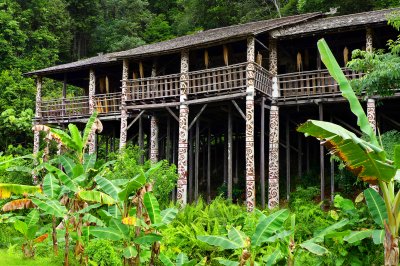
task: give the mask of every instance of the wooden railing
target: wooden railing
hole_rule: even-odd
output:
[[[174,98],[179,97],[180,93],[180,81],[180,74],[175,74],[171,75],[146,78],[137,79],[133,79],[127,80],[127,97],[128,101],[133,101],[154,100],[161,99]]]
[[[199,71],[189,72],[189,95],[197,96],[199,95],[222,94],[226,94],[239,91],[245,91],[246,87],[246,63],[237,64],[223,67],[208,69]]]
[[[330,75],[327,70],[316,70],[314,71],[307,71],[303,72],[293,73],[278,75],[278,82],[280,89],[280,98],[292,98],[299,99],[304,98],[327,97],[340,95],[339,87],[336,81]],[[357,73],[349,69],[342,69],[345,75],[349,79],[353,79],[361,77],[363,75],[361,73]]]
[[[41,108],[41,117],[51,119],[59,119],[65,117],[69,118],[73,117],[77,117],[89,114],[89,98],[86,96],[82,96],[78,97],[62,99],[54,99],[42,101]]]
[[[41,117],[45,119],[51,119],[72,118],[83,117],[89,115],[89,96],[80,96],[78,97],[62,99],[54,99],[42,101],[41,108]],[[95,95],[95,108],[100,115],[105,115],[112,114],[120,112],[121,98],[121,93],[112,93],[108,94],[101,94]]]
[[[258,64],[254,64],[256,69],[255,76],[255,89],[258,90],[264,94],[270,96],[272,96],[272,74],[264,68]]]
[[[120,112],[121,100],[121,93],[119,92],[117,93],[113,93],[105,94],[95,95],[95,105],[96,109],[99,114],[107,114],[118,113]]]

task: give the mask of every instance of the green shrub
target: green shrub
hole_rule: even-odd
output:
[[[85,255],[88,255],[89,265],[104,266],[117,266],[122,265],[121,260],[121,259],[114,250],[113,245],[110,241],[104,240],[92,240],[88,245],[85,250]]]
[[[15,229],[12,223],[0,223],[0,248],[5,248],[9,246],[11,244],[15,244],[15,243],[19,236],[19,234]]]

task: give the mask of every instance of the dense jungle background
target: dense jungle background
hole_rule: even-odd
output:
[[[246,22],[317,11],[328,12],[333,8],[337,8],[336,15],[400,6],[399,0],[367,0],[361,1],[343,0],[229,0],[71,0],[0,0],[0,150],[6,154],[20,155],[31,151],[32,140],[31,121],[34,111],[35,92],[34,79],[24,78],[22,74],[29,71],[93,56],[100,52],[108,52],[124,50],[148,43],[158,42],[194,32]],[[61,91],[53,89],[58,85],[47,81],[43,93],[44,97],[54,96]]]

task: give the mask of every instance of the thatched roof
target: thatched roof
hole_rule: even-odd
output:
[[[116,53],[116,58],[133,57],[138,57],[158,54],[177,51],[185,49],[202,47],[221,42],[225,42],[229,40],[242,39],[248,36],[255,35],[272,30],[277,28],[295,24],[312,19],[323,15],[319,13],[312,13],[267,20],[252,22],[244,24],[212,29],[196,33],[157,43],[142,46],[129,50]]]
[[[271,35],[275,38],[292,38],[297,37],[303,35],[309,35],[313,34],[317,32],[321,32],[334,31],[340,29],[347,28],[349,29],[363,27],[370,25],[387,24],[387,16],[394,11],[399,11],[400,8],[395,8],[391,9],[387,9],[383,10],[366,12],[341,16],[331,17],[322,18],[317,20],[309,21],[305,23],[295,25],[281,29],[272,30]]]
[[[43,75],[62,72],[69,71],[71,71],[84,68],[90,68],[91,66],[110,63],[115,61],[117,60],[115,57],[115,53],[109,53],[107,54],[99,54],[96,56],[84,59],[69,63],[54,66],[39,70],[26,73],[24,75],[28,76],[37,75]]]
[[[34,75],[45,75],[47,74],[74,70],[82,68],[88,68],[94,65],[105,64],[115,61],[119,58],[129,57],[130,58],[148,56],[156,54],[163,54],[175,52],[180,50],[209,45],[211,45],[215,43],[244,38],[251,35],[256,35],[260,33],[266,32],[276,28],[290,25],[306,21],[321,16],[321,13],[311,13],[307,14],[293,16],[276,19],[265,20],[243,24],[208,30],[157,43],[141,46],[130,50],[114,53],[104,54],[74,62],[51,67],[31,72],[24,74],[29,76]]]

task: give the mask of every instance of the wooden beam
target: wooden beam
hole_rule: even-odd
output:
[[[331,192],[331,204],[333,204],[334,200],[334,190],[335,192],[334,185],[334,181],[335,167],[335,163],[333,159],[331,157],[330,164],[330,179],[331,179],[330,181],[331,185],[330,183],[331,190],[330,188]],[[331,116],[331,123],[333,119],[333,116]]]
[[[194,124],[195,123],[196,123],[198,119],[203,112],[207,106],[207,104],[205,104],[201,109],[198,114],[197,114],[193,120],[190,124],[189,126],[189,130],[191,129]]]
[[[144,162],[144,151],[143,153],[144,147],[143,129],[143,123],[141,115],[139,118],[139,123],[138,136],[139,134],[138,141],[139,147],[141,154],[140,159],[140,163],[143,164]]]
[[[244,97],[246,94],[246,92],[241,92],[243,93],[238,93],[225,95],[210,97],[186,101],[185,104],[190,105],[200,104],[207,103],[215,102],[224,100],[228,100],[238,98]],[[129,110],[130,109],[149,109],[162,108],[174,106],[179,106],[181,102],[170,102],[168,103],[159,103],[151,104],[133,105],[125,107]]]
[[[233,157],[232,148],[232,113],[231,106],[229,106],[228,117],[228,145],[227,150],[228,156],[227,160],[228,182],[228,199],[232,199],[232,155]]]
[[[196,202],[198,200],[198,196],[199,190],[198,192],[199,180],[199,167],[200,169],[199,160],[199,156],[200,144],[199,137],[200,133],[199,130],[200,124],[198,119],[196,122],[196,128],[195,147],[195,170],[194,189],[194,198]]]
[[[189,202],[192,202],[193,198],[193,171],[194,167],[193,162],[193,130],[189,130],[189,173],[188,188],[189,192],[188,199],[189,197]]]
[[[170,107],[167,106],[165,107],[170,114],[175,118],[175,120],[179,122],[179,118],[177,116],[170,108]]]
[[[325,177],[324,158],[324,147],[321,143],[320,145],[320,167],[321,189],[321,201],[324,201],[325,197]],[[319,109],[319,120],[322,121],[323,121],[323,106],[321,101],[318,105]]]
[[[209,126],[208,130],[207,143],[207,202],[209,203],[211,200],[211,129]]]
[[[132,122],[128,125],[127,130],[129,130],[138,119],[142,116],[145,111],[143,110],[137,115],[139,116],[136,116]]]
[[[290,166],[291,168],[290,157],[290,136],[289,125],[290,127],[289,120],[289,116],[287,116],[286,119],[286,183],[287,193],[286,197],[288,201],[290,197],[290,191],[291,187],[290,185],[291,179]]]
[[[171,120],[169,116],[167,119],[167,132],[166,141],[165,156],[166,160],[170,163],[171,163]]]
[[[260,176],[261,196],[261,201],[262,209],[265,209],[265,107],[264,109],[265,103],[265,97],[262,97],[261,108],[261,124],[260,145]]]
[[[231,101],[239,113],[242,117],[244,119],[246,119],[246,117],[242,110],[241,109],[238,105],[235,100],[231,100]]]

